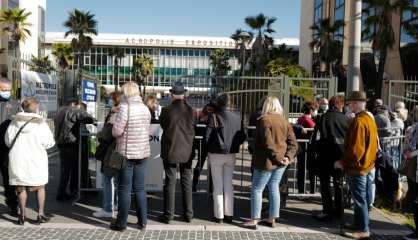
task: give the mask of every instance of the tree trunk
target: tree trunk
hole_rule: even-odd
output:
[[[83,67],[84,54],[81,50],[78,55],[78,74],[77,87],[75,89],[75,96],[77,96],[82,100],[82,79],[83,73],[82,75]],[[80,92],[80,96],[77,95],[79,95]]]
[[[114,66],[114,82],[115,88],[114,86],[115,92],[118,91],[119,84],[118,73],[118,62],[116,58],[115,57]]]
[[[386,60],[387,51],[385,49],[384,51],[380,51],[379,62],[377,76],[377,80],[375,88],[376,90],[375,94],[376,98],[381,98],[382,89],[383,83],[384,72],[384,68]]]
[[[146,88],[148,81],[148,76],[144,76],[144,78],[143,85],[144,83],[143,90],[143,97],[142,95],[143,99],[145,99],[146,89]]]

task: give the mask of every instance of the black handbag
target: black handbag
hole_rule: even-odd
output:
[[[124,131],[126,135],[125,148],[125,155],[124,155],[119,152],[118,153],[118,149],[117,145],[115,149],[112,153],[109,159],[109,161],[105,161],[106,165],[105,167],[110,169],[118,171],[124,169],[127,165],[127,160],[128,160],[126,156],[127,151],[128,133],[127,129],[128,129],[130,113],[130,107],[128,103],[128,116]]]
[[[223,154],[227,153],[227,148],[224,141],[223,130],[222,132],[223,127],[219,123],[216,114],[212,114],[213,125],[208,140],[208,152],[213,153]]]

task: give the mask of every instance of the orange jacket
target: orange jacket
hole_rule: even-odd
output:
[[[364,111],[357,114],[350,124],[346,135],[343,161],[344,167],[348,175],[356,176],[360,175],[365,176],[374,168],[378,149],[378,136],[377,127],[373,117],[370,113]]]

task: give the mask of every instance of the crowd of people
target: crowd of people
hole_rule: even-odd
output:
[[[411,199],[416,197],[416,187],[418,128],[417,119],[418,107],[409,117],[404,103],[398,102],[392,112],[379,98],[374,103],[370,112],[366,108],[367,98],[365,92],[355,91],[345,98],[339,95],[313,102],[306,101],[302,109],[304,114],[292,125],[285,117],[278,97],[269,96],[262,100],[255,113],[251,115],[249,125],[255,126],[246,133],[241,115],[232,108],[228,94],[221,94],[207,104],[199,114],[187,103],[185,96],[187,91],[181,82],[176,82],[170,90],[171,104],[161,109],[155,96],[148,96],[143,102],[138,84],[130,82],[111,95],[111,109],[98,136],[99,144],[96,151],[96,158],[102,162],[103,184],[102,210],[92,213],[96,217],[114,217],[115,195],[117,190],[117,219],[110,224],[111,230],[122,231],[126,229],[132,193],[135,197],[138,229],[147,229],[147,196],[145,181],[147,162],[150,155],[149,131],[151,123],[160,125],[163,131],[161,142],[161,156],[165,173],[162,214],[158,219],[168,225],[174,218],[177,173],[179,169],[183,207],[183,221],[190,223],[193,219],[193,191],[197,191],[199,176],[207,157],[213,185],[210,190],[213,196],[213,221],[231,223],[234,218],[234,200],[233,177],[236,160],[235,156],[246,139],[249,143],[248,148],[252,156],[251,173],[252,186],[251,190],[250,219],[241,226],[255,230],[260,223],[273,227],[280,216],[282,189],[288,166],[297,158],[298,180],[299,193],[314,192],[315,176],[319,177],[323,209],[322,213],[315,216],[318,220],[325,221],[341,218],[344,212],[343,195],[344,181],[346,177],[353,202],[354,220],[351,226],[352,231],[345,232],[346,236],[358,239],[370,236],[369,221],[369,209],[376,201],[375,193],[382,199],[396,200],[401,173],[407,176]],[[39,102],[34,98],[28,98],[21,103],[23,111],[0,125],[2,163],[1,168],[7,204],[12,214],[18,217],[18,224],[25,224],[27,191],[36,191],[39,205],[37,223],[44,223],[50,221],[44,211],[45,187],[48,181],[48,150],[56,146],[60,154],[61,171],[57,201],[77,200],[79,192],[78,149],[81,136],[79,129],[96,120],[83,109],[81,102],[75,99],[60,109],[55,119],[55,135],[51,131],[43,118],[39,114]],[[263,190],[268,187],[268,218],[262,221]],[[0,81],[0,99],[7,99],[3,93],[9,91],[10,82],[2,77]],[[197,164],[193,170],[192,166],[196,148],[200,151]],[[310,189],[305,189],[305,165],[309,166],[307,171]],[[309,139],[309,145],[298,145],[298,138]],[[195,135],[201,135],[203,144],[197,144]],[[413,232],[407,239],[418,239],[417,234]],[[386,141],[388,137],[395,137],[393,141]],[[333,183],[334,195],[331,190],[331,178]],[[399,137],[405,134],[405,141]]]

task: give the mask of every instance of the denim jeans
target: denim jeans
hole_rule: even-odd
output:
[[[280,213],[280,203],[279,184],[284,173],[287,167],[280,167],[271,171],[254,169],[254,172],[252,181],[251,204],[251,219],[261,219],[262,198],[262,194],[264,189],[267,184],[269,192],[269,218],[278,218]]]
[[[145,186],[145,176],[147,160],[145,158],[140,160],[128,160],[127,165],[125,168],[119,171],[118,180],[118,213],[117,217],[116,224],[121,227],[126,227],[131,201],[131,193],[132,191],[136,198],[138,223],[143,225],[147,225],[147,202]]]
[[[103,206],[103,210],[107,212],[113,212],[114,200],[114,195],[115,189],[114,182],[114,178],[115,177],[104,174],[103,175],[102,181],[103,189],[103,197],[102,202]]]
[[[376,187],[375,180],[376,170],[374,167],[367,176],[367,202],[368,206],[372,206],[370,205],[374,204],[376,192]]]
[[[369,226],[368,203],[368,198],[367,200],[368,190],[368,181],[369,175],[365,176],[348,176],[348,179],[351,193],[353,198],[354,204],[354,223],[353,225],[356,231],[365,232],[369,231]]]

